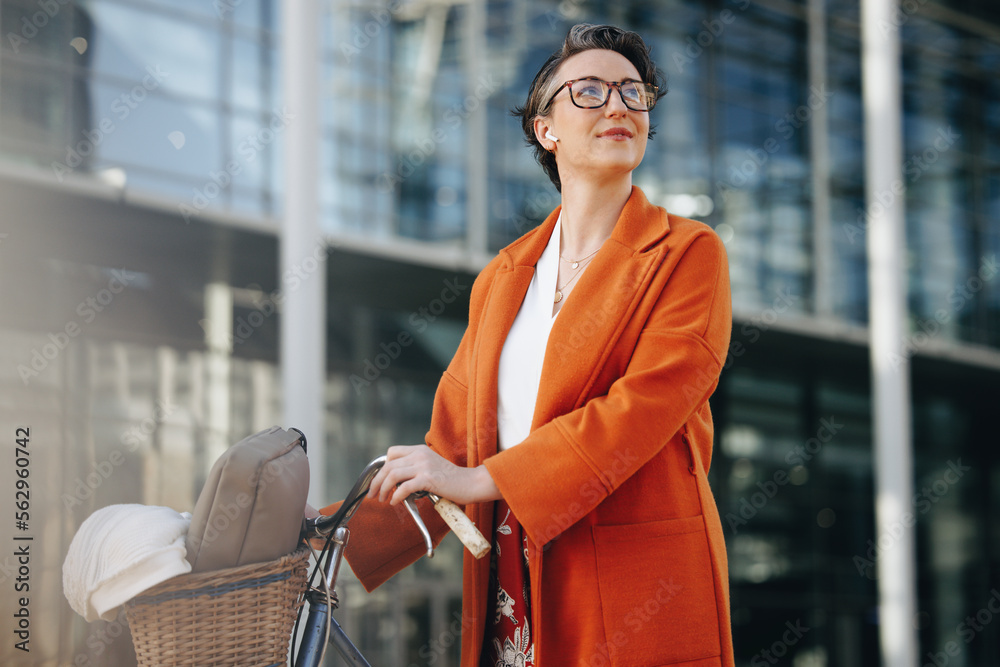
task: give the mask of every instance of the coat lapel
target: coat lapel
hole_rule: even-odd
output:
[[[534,275],[535,265],[543,252],[557,220],[558,208],[538,227],[500,252],[503,264],[494,277],[480,323],[479,345],[475,352],[475,402],[473,419],[475,423],[478,460],[470,460],[470,465],[476,465],[497,452],[497,395],[499,364],[502,349]]]
[[[615,344],[643,296],[666,253],[666,244],[655,245],[669,232],[668,216],[663,209],[652,206],[638,188],[634,187],[610,238],[595,257],[568,298],[554,324],[548,341],[532,428],[539,426],[582,405],[588,398],[591,389]]]

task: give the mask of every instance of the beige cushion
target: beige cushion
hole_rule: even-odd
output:
[[[186,541],[187,557],[195,573],[273,560],[291,552],[296,548],[302,524],[309,482],[308,463],[299,432],[273,427],[244,439],[228,449],[215,463],[196,503]]]

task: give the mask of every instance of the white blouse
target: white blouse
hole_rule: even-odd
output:
[[[555,317],[552,312],[559,266],[559,250],[561,234],[561,213],[546,247],[536,264],[535,272],[518,313],[505,341],[500,358],[498,380],[498,402],[497,409],[499,450],[507,449],[520,443],[529,435],[535,407],[547,342]]]

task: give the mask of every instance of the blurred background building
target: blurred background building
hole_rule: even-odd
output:
[[[0,431],[11,445],[16,427],[31,427],[33,641],[30,655],[2,643],[4,664],[124,665],[134,659],[121,622],[85,624],[62,598],[60,567],[70,539],[85,516],[108,503],[137,502],[189,510],[217,453],[251,432],[282,421],[278,335],[282,301],[307,281],[326,281],[326,360],[326,498],[339,499],[365,462],[392,445],[422,442],[437,381],[461,337],[472,278],[495,252],[543,220],[559,198],[532,160],[509,109],[523,100],[533,74],[576,22],[608,22],[640,31],[668,78],[670,92],[652,116],[658,131],[634,180],[656,204],[712,225],[729,250],[735,318],[729,359],[713,401],[718,441],[711,476],[728,538],[736,651],[740,665],[879,665],[876,562],[899,536],[875,533],[867,317],[865,179],[858,0],[414,0],[321,2],[322,75],[315,83],[321,114],[321,230],[315,250],[290,269],[280,268],[284,132],[296,119],[281,101],[281,7],[267,0],[1,0],[0,9]],[[898,349],[912,364],[915,488],[912,508],[917,543],[919,664],[986,667],[1000,664],[1000,467],[995,424],[1000,374],[1000,6],[986,0],[905,0],[893,25],[903,40],[904,181],[880,205],[906,200],[910,332]],[[375,665],[457,665],[460,603],[459,546],[450,538],[437,558],[420,561],[370,596],[348,581],[340,620]],[[0,556],[4,619],[13,596],[13,557]]]

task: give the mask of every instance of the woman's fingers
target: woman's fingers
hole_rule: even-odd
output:
[[[421,491],[429,491],[462,505],[501,498],[499,491],[485,467],[481,465],[472,469],[455,465],[425,445],[392,447],[388,450],[386,463],[373,480],[368,496],[395,505],[413,493]]]
[[[367,496],[370,498],[377,498],[381,501],[383,500],[381,492],[387,477],[393,469],[395,461],[406,455],[404,451],[410,448],[407,446],[394,446],[389,448],[386,454],[387,462],[373,478]]]
[[[381,503],[387,500],[394,505],[412,493],[419,491],[434,491],[434,477],[446,466],[453,465],[424,445],[414,446],[393,446],[386,452],[387,462],[372,481],[368,494],[370,498],[378,498]]]
[[[404,464],[393,468],[388,473],[379,491],[379,499],[382,503],[388,500],[394,504],[398,489],[402,485],[413,481],[420,476],[419,470],[414,467]],[[415,484],[408,484],[407,488],[411,488]]]
[[[421,491],[428,491],[418,478],[412,478],[409,480],[401,483],[397,486],[389,499],[390,505],[395,505],[403,501],[412,494]]]

